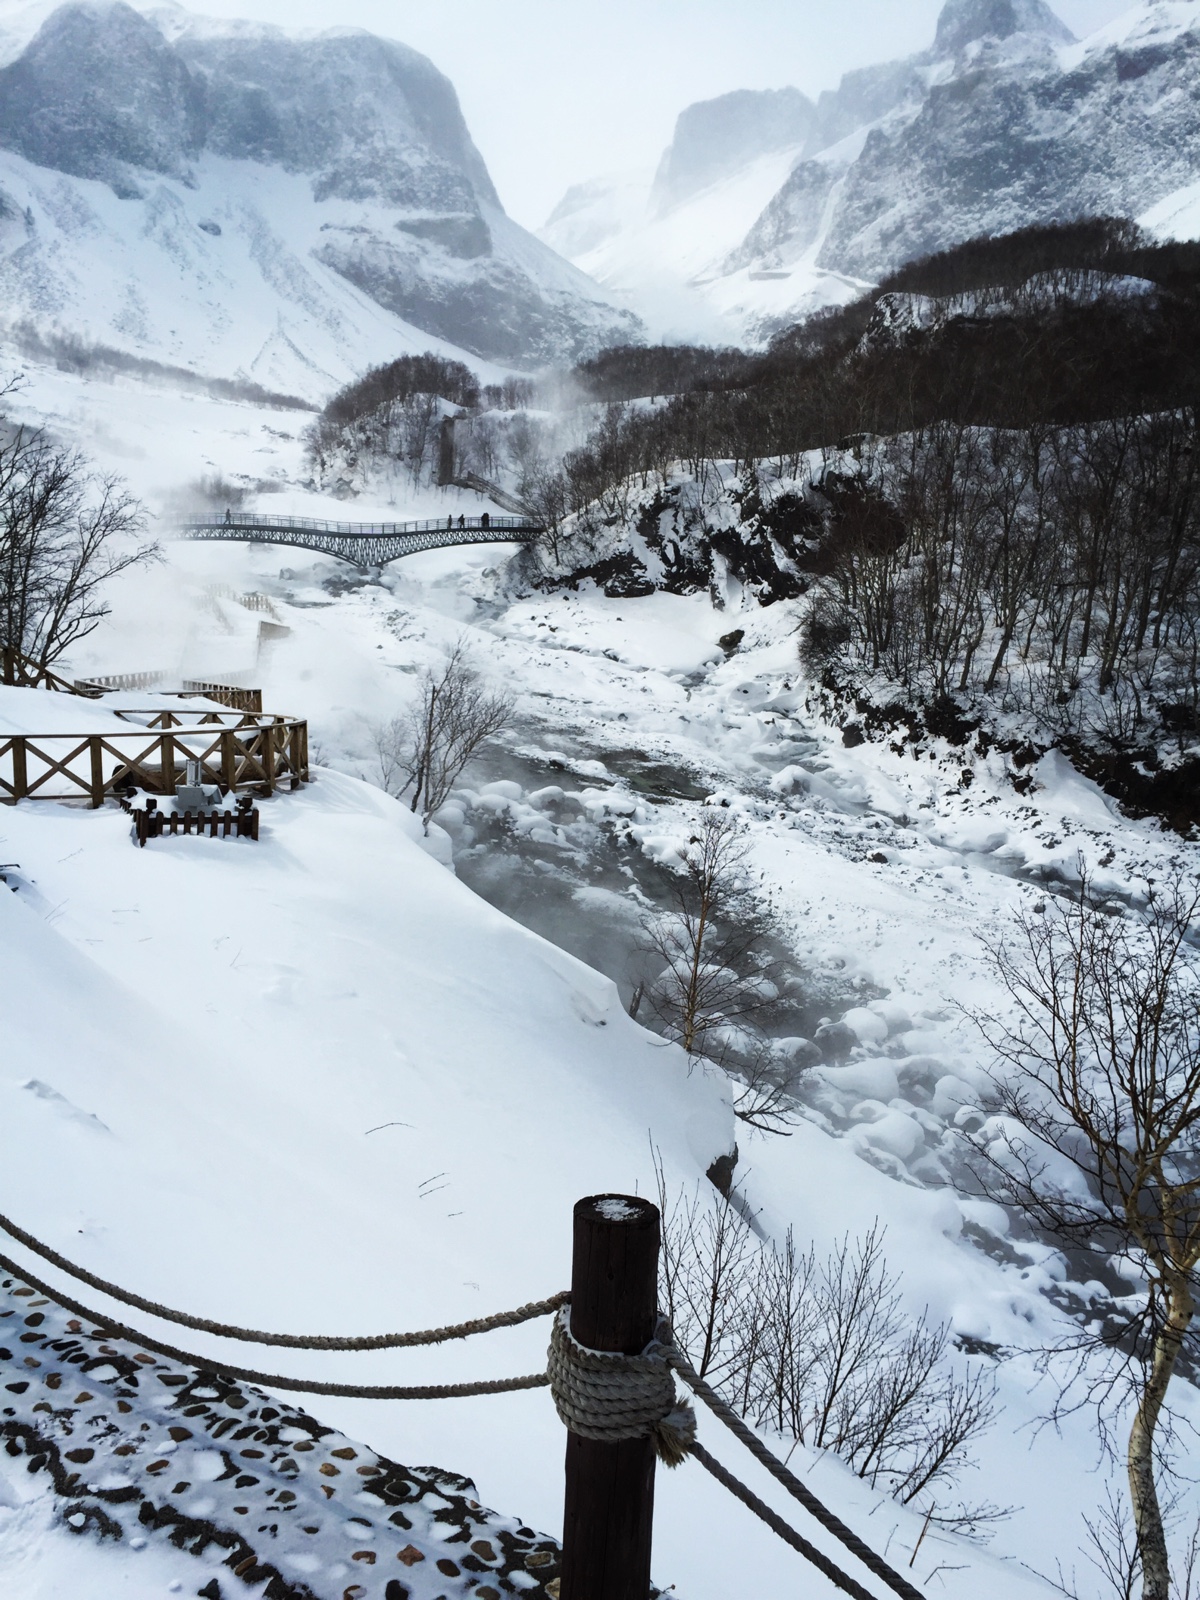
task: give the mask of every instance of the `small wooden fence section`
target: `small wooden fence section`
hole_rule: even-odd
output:
[[[180,698],[197,697],[208,698],[237,711],[262,713],[262,691],[214,682],[184,679],[179,694]],[[172,675],[166,672],[139,672],[75,680],[73,687],[77,694],[95,698],[109,691],[124,691],[156,688],[171,679]]]
[[[40,688],[96,699],[111,691],[154,690],[175,676],[164,670],[134,672],[93,677],[70,682],[9,646],[0,649],[0,684],[19,687]],[[214,682],[184,679],[180,697],[206,697],[239,712],[262,713],[262,691]],[[264,596],[245,596],[242,601],[263,600],[270,609],[269,597]]]
[[[240,802],[237,811],[211,812],[200,814],[171,812],[167,813],[155,809],[137,808],[132,809],[134,837],[139,846],[144,847],[148,839],[181,834],[225,838],[232,836],[258,841],[259,835],[259,811]]]
[[[206,697],[237,711],[258,714],[263,710],[261,689],[243,688],[218,683],[184,679],[181,697]]]
[[[102,676],[74,680],[73,687],[75,693],[89,697],[96,697],[110,691],[123,691],[152,689],[169,680],[170,675],[165,671],[145,671]]]
[[[251,788],[268,795],[283,786],[295,790],[309,778],[307,721],[266,714],[165,709],[118,712],[123,721],[147,721],[126,733],[0,735],[0,801],[12,803],[25,799],[88,800],[94,808],[102,805],[106,797],[132,787],[155,794],[173,794],[185,778],[188,759],[200,763],[200,782],[230,791]]]

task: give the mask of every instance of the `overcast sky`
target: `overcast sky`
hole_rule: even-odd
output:
[[[738,88],[797,86],[812,95],[835,85],[845,70],[922,50],[932,41],[940,0],[589,0],[191,0],[186,8],[211,15],[256,18],[293,28],[356,25],[402,40],[425,53],[453,80],[468,122],[508,212],[527,227],[538,228],[568,185],[605,172],[654,164],[670,138],[676,114],[688,104]],[[1052,0],[1053,9],[1080,36],[1142,0]],[[0,16],[20,9],[17,0],[0,0]]]

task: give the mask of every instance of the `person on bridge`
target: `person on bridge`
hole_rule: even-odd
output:
[[[447,531],[453,531],[453,516],[449,515],[447,519],[447,526],[446,524]]]
[[[461,513],[458,520],[458,526],[460,530],[465,530],[466,523],[465,522],[465,516]]]
[[[231,525],[232,521],[231,509],[227,507],[224,516],[224,523],[226,526]]]
[[[490,527],[490,516],[488,512],[484,510],[480,520],[482,528],[486,530]]]

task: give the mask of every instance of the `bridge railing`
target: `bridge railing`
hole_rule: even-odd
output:
[[[480,517],[465,517],[460,525],[458,517],[428,519],[398,523],[347,523],[283,516],[233,516],[228,520],[222,515],[192,517],[179,525],[183,534],[219,534],[226,529],[232,536],[242,531],[282,531],[316,533],[363,538],[395,538],[411,534],[444,532],[450,534],[464,529],[527,533],[537,531],[540,525],[530,517],[490,515],[485,525]]]

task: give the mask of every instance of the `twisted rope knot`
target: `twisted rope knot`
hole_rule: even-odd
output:
[[[638,1356],[596,1351],[579,1344],[569,1329],[570,1307],[559,1310],[553,1321],[547,1368],[554,1402],[560,1418],[569,1431],[581,1437],[608,1442],[650,1437],[654,1440],[659,1458],[669,1467],[677,1466],[686,1458],[696,1437],[696,1418],[690,1403],[678,1401],[665,1343],[656,1339]]]

